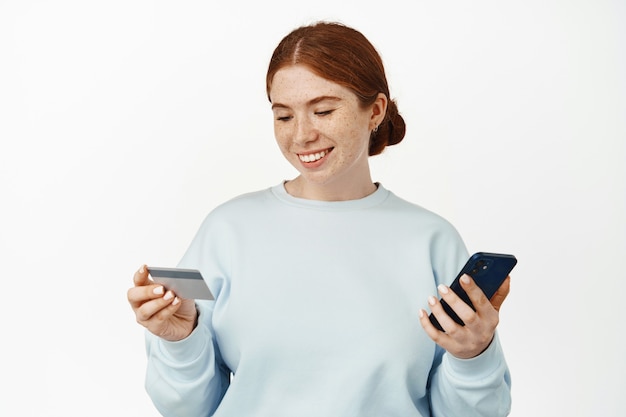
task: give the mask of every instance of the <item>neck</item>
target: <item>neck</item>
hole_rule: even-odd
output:
[[[307,182],[301,175],[294,179],[285,183],[285,188],[290,195],[299,198],[322,201],[344,201],[361,199],[377,191],[377,187],[368,176],[367,181],[365,181],[355,184],[317,184]]]

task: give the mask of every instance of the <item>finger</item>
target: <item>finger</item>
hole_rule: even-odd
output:
[[[129,303],[130,302],[136,302],[145,301],[156,298],[164,296],[164,287],[161,285],[156,284],[152,285],[135,286],[130,288],[127,293]]]
[[[427,334],[433,341],[447,351],[455,352],[459,350],[461,346],[457,340],[455,339],[454,332],[442,332],[433,325],[426,311],[420,308],[419,313],[419,317],[420,323]],[[457,329],[463,329],[455,321],[451,321],[453,326]]]
[[[147,285],[151,283],[152,283],[149,278],[149,274],[146,265],[142,265],[135,273],[133,279],[134,285],[137,286]]]
[[[162,285],[151,283],[151,285],[146,285],[131,287],[127,292],[127,297],[129,302],[134,309],[138,308],[140,306],[146,302],[154,299],[163,298],[166,293],[165,289]]]
[[[489,301],[484,293],[471,277],[467,275],[461,278],[461,284],[475,308],[475,313],[467,317],[461,316],[467,326],[476,330],[481,333],[483,338],[491,338],[493,331],[499,323],[499,317],[498,312]]]
[[[445,306],[441,305],[444,309],[453,320],[457,318],[466,323],[475,313],[473,309],[458,295],[448,287],[442,284],[438,285],[438,290],[442,298],[448,306],[454,312],[448,312],[445,310]]]
[[[501,306],[508,295],[510,291],[510,276],[507,277],[491,299],[490,301],[493,307],[499,312]]]
[[[174,295],[171,291],[167,291],[163,296],[147,301],[138,306],[135,311],[137,320],[140,323],[144,323],[154,318],[161,321],[164,321],[170,318],[178,309],[180,305],[180,299]]]
[[[476,311],[479,312],[485,308],[485,305],[490,305],[489,301],[482,290],[469,275],[466,274],[461,277],[460,282],[463,289],[466,292]]]
[[[432,313],[439,323],[445,333],[451,333],[457,331],[463,326],[457,322],[453,318],[450,314],[454,314],[459,315],[454,311],[448,313],[443,304],[440,300],[433,296],[428,297],[428,303]],[[454,309],[449,303],[447,307]],[[455,294],[454,296],[458,298]]]
[[[419,309],[419,317],[420,323],[427,334],[432,340],[440,344],[443,337],[447,335],[441,331],[433,325],[428,314],[424,309]]]

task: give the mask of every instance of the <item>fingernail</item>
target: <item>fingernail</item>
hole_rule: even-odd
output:
[[[420,319],[424,317],[424,312],[421,308],[418,313]]]
[[[172,305],[176,305],[179,304],[180,300],[177,296],[172,303]]]
[[[465,284],[469,284],[470,283],[470,279],[468,275],[464,275],[461,277],[461,281]]]
[[[144,272],[144,266],[142,265],[139,270],[139,272],[143,274]]]
[[[434,306],[436,304],[436,300],[434,296],[429,296],[428,301],[429,305]]]
[[[447,294],[449,291],[447,286],[443,284],[440,284],[438,287],[439,292],[443,294]]]
[[[164,295],[163,299],[168,300],[174,297],[173,293],[170,291],[169,291]]]
[[[165,289],[161,286],[154,288],[153,293],[158,295],[163,294],[164,290]]]

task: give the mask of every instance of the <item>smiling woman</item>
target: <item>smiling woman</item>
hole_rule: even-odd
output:
[[[351,200],[365,197],[377,189],[372,182],[368,163],[370,136],[384,118],[388,99],[380,92],[373,103],[366,106],[361,105],[356,95],[349,89],[319,76],[301,64],[281,68],[275,74],[270,92],[270,98],[275,117],[274,127],[276,139],[284,156],[300,173],[299,177],[284,184],[290,195],[302,198],[324,200]]]
[[[340,24],[320,23],[296,29],[282,40],[272,56],[267,75],[267,93],[273,109],[275,137],[284,156],[300,172],[296,178],[228,201],[210,212],[178,266],[202,271],[215,300],[183,299],[150,279],[145,266],[137,271],[127,297],[139,323],[147,329],[148,366],[146,387],[155,405],[164,416],[393,416],[502,417],[510,410],[510,376],[496,333],[499,307],[509,293],[506,282],[490,302],[470,278],[461,280],[475,311],[445,286],[467,260],[467,249],[454,227],[440,216],[398,197],[371,178],[369,158],[404,139],[405,125],[390,94],[380,56],[362,33]],[[433,295],[436,290],[466,325],[454,323]],[[424,309],[428,305],[445,331],[436,330]]]
[[[364,107],[372,105],[382,93],[389,100],[389,88],[382,59],[370,41],[358,31],[343,25],[323,24],[300,27],[292,32],[281,41],[275,50],[271,59],[266,78],[266,86],[268,97],[272,102],[271,92],[276,73],[282,68],[298,64],[306,66],[310,71],[323,78],[346,88],[356,95],[360,104]],[[371,139],[369,150],[369,156],[380,154],[386,146],[398,144],[405,136],[405,121],[399,114],[395,101],[391,100],[387,104],[387,108]]]
[[[362,198],[376,190],[370,175],[368,157],[382,152],[386,146],[397,144],[405,137],[405,122],[398,112],[396,102],[389,99],[389,89],[381,58],[371,43],[359,32],[346,26],[334,24],[319,24],[296,29],[279,43],[270,61],[266,81],[267,93],[275,115],[275,136],[285,157],[301,174],[298,178],[285,184],[288,192],[297,197],[330,201]]]

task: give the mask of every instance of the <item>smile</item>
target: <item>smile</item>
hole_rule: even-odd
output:
[[[309,163],[311,162],[315,162],[321,159],[329,153],[333,149],[331,148],[318,152],[309,154],[298,154],[299,159],[303,162]]]

